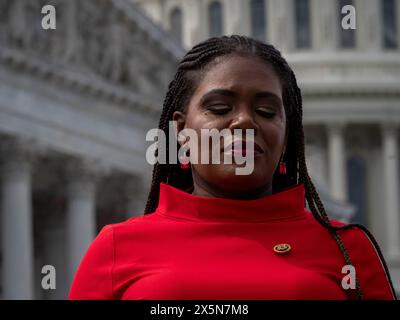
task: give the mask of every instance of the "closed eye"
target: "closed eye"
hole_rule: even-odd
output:
[[[258,108],[256,111],[257,113],[266,118],[272,118],[276,116],[277,114],[278,113],[269,109],[263,108]]]
[[[209,110],[216,114],[223,114],[227,113],[232,109],[229,106],[221,104],[217,105],[213,105],[207,108]]]

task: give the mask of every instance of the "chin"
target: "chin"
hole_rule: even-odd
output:
[[[272,181],[272,175],[267,175],[265,171],[261,170],[255,170],[249,175],[237,175],[235,172],[235,167],[233,167],[232,170],[226,171],[221,174],[215,174],[215,180],[221,182],[218,184],[222,184],[225,190],[235,192],[242,191],[247,193],[250,190],[259,188],[265,185],[267,181]]]

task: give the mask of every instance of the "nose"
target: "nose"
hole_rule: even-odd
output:
[[[241,130],[250,129],[254,129],[254,136],[256,136],[259,129],[259,127],[258,123],[254,120],[254,115],[251,110],[240,110],[235,116],[232,120],[229,127],[232,132],[235,132],[232,130],[237,129],[243,129]],[[245,134],[245,131],[242,133]]]

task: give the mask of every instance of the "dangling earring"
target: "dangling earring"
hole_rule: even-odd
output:
[[[287,170],[286,168],[286,164],[283,160],[283,153],[279,163],[279,173],[282,175],[286,175]]]
[[[179,157],[180,167],[182,169],[189,169],[190,157],[190,149],[188,147],[187,151],[189,154],[189,155],[186,155],[186,151],[185,150],[184,154]]]

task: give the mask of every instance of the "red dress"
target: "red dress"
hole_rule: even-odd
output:
[[[174,299],[178,300],[211,299],[355,299],[355,289],[343,289],[341,283],[347,272],[342,274],[342,268],[346,263],[334,239],[325,228],[318,223],[309,211],[304,208],[304,185],[298,185],[276,194],[253,200],[240,200],[200,197],[161,183],[159,205],[154,213],[132,218],[120,223],[105,226],[90,246],[79,266],[69,294],[69,299]],[[353,263],[366,299],[395,299],[381,261],[368,237],[360,229],[349,229],[340,232]],[[274,247],[282,243],[283,253],[274,251]],[[342,222],[334,221],[339,226]]]

